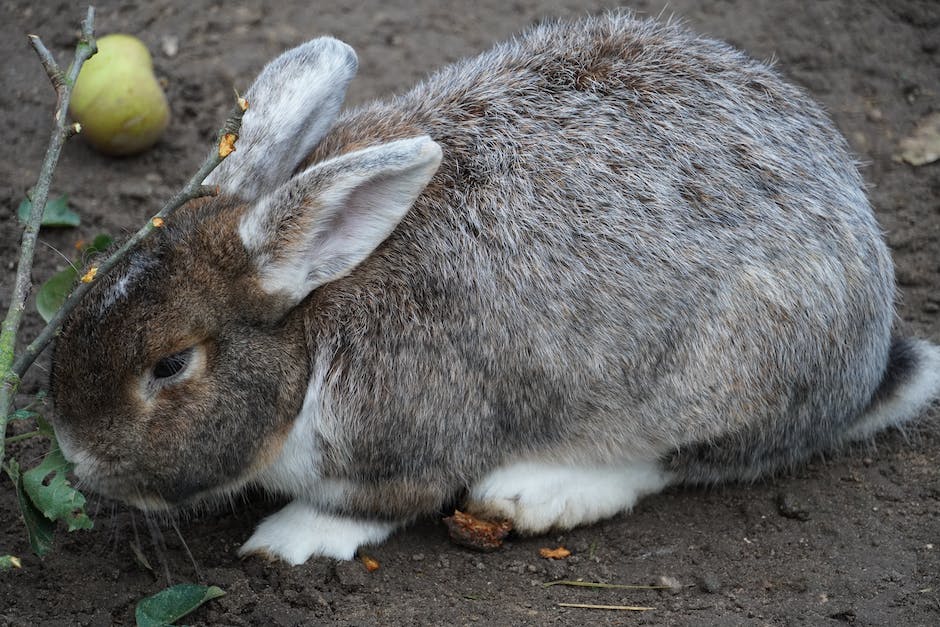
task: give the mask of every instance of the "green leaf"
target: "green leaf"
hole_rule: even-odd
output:
[[[24,198],[19,205],[17,210],[17,214],[20,222],[24,224],[28,221],[32,206],[32,201],[28,198]]]
[[[78,272],[71,266],[58,272],[42,284],[36,297],[36,308],[45,321],[49,322],[64,302],[71,290],[78,276]]]
[[[41,223],[42,226],[55,227],[77,227],[80,223],[80,216],[69,208],[67,195],[64,194],[56,198],[48,201],[46,205]],[[32,207],[32,199],[26,198],[20,204],[18,208],[18,216],[20,221],[25,224],[28,220]]]
[[[25,491],[23,479],[18,463],[14,460],[10,459],[7,466],[7,471],[15,486],[22,518],[27,529],[30,545],[37,556],[42,557],[52,549],[52,542],[55,526],[53,522],[46,519],[33,503]]]
[[[22,478],[24,489],[33,503],[49,521],[65,521],[69,531],[92,528],[93,523],[84,511],[85,497],[69,484],[66,475],[72,466],[64,458],[57,444],[55,442],[40,465],[23,473]]]
[[[21,560],[18,557],[9,555],[2,555],[0,558],[0,571],[7,570],[14,568],[20,569],[22,566]]]
[[[215,586],[206,586],[191,584],[177,584],[141,601],[136,605],[135,615],[137,627],[164,627],[173,623],[193,611],[207,601],[225,595],[224,591]]]
[[[24,407],[15,411],[8,415],[8,421],[20,420],[38,419],[40,428],[44,425],[49,425],[42,418],[40,414],[33,408],[44,403],[47,393],[45,390],[39,390],[35,395],[33,401],[28,404]]]
[[[98,235],[93,239],[92,243],[84,248],[83,253],[88,254],[105,252],[110,247],[113,242],[113,237],[107,234],[103,233]]]
[[[53,427],[48,423],[42,415],[38,414],[35,416],[38,430],[44,435],[50,438],[53,442],[53,448],[59,449],[56,439],[55,441],[55,435]]]
[[[24,409],[20,409],[13,412],[8,416],[8,421],[19,420],[27,420],[38,417],[40,415],[36,412],[25,408]]]

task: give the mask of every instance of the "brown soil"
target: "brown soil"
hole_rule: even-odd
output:
[[[779,624],[940,625],[940,437],[933,428],[907,435],[885,434],[874,446],[811,464],[794,475],[752,485],[705,490],[674,490],[643,501],[634,513],[555,537],[511,540],[496,553],[480,554],[452,545],[440,519],[425,520],[367,552],[382,565],[370,574],[361,563],[315,559],[300,568],[236,558],[235,551],[261,516],[277,505],[258,499],[180,523],[180,532],[194,555],[192,562],[171,527],[153,535],[139,514],[92,499],[95,531],[59,535],[55,551],[42,561],[30,555],[9,484],[0,486],[0,552],[23,556],[22,570],[0,573],[0,625],[131,625],[136,601],[174,581],[201,581],[222,586],[229,594],[197,611],[187,622],[230,625],[363,624]],[[80,229],[44,232],[35,273],[38,282],[61,264],[53,248],[69,253],[76,240],[104,231],[119,235],[134,229],[194,171],[230,104],[233,84],[243,90],[264,62],[282,50],[317,34],[331,33],[353,44],[362,64],[348,98],[352,104],[408,86],[435,67],[480,50],[541,18],[596,12],[615,3],[598,0],[348,2],[258,2],[237,8],[217,0],[160,0],[138,4],[108,0],[99,6],[98,31],[136,33],[152,48],[157,74],[165,80],[174,116],[169,132],[154,151],[123,161],[103,157],[76,140],[66,146],[53,187],[67,194],[84,219]],[[780,69],[824,103],[862,161],[874,205],[895,254],[900,291],[899,325],[904,331],[940,341],[940,163],[916,168],[894,161],[897,143],[926,114],[940,109],[940,5],[933,0],[802,2],[798,0],[670,0],[666,10],[704,33],[723,38],[761,58],[775,58]],[[70,2],[3,1],[0,33],[0,118],[4,137],[0,149],[0,305],[6,308],[20,234],[11,213],[35,178],[45,148],[54,97],[23,34],[38,32],[61,60],[70,52],[82,11]],[[643,584],[657,582],[665,576],[681,586],[672,592],[543,588],[543,582],[565,579]],[[558,607],[561,602],[642,605],[656,608],[643,614]],[[156,575],[137,564],[130,549],[136,529]],[[539,547],[569,547],[573,556],[557,562],[540,558]],[[40,444],[14,446],[13,452],[27,464],[41,452]],[[637,0],[635,9],[658,15],[666,2]],[[36,377],[25,384],[27,394],[45,385]],[[35,334],[38,316],[32,315],[24,332]],[[178,54],[167,54],[171,38],[179,41]]]

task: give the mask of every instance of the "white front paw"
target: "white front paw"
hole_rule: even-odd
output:
[[[382,543],[398,526],[389,522],[357,519],[324,513],[312,506],[302,502],[294,501],[263,521],[248,540],[239,550],[239,555],[259,554],[272,558],[281,559],[292,565],[302,564],[314,555],[346,560],[354,557],[359,546]]]

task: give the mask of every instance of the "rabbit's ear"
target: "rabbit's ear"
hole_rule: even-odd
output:
[[[349,45],[329,37],[322,37],[308,42],[284,53],[266,65],[245,95],[249,108],[244,114],[235,152],[229,155],[205,180],[206,185],[219,185],[224,192],[250,202],[275,189],[289,179],[297,168],[332,126],[343,102],[348,84],[355,74],[358,66],[356,54]]]
[[[276,191],[253,204],[241,220],[239,232],[245,247],[255,260],[262,287],[268,293],[286,298],[290,306],[297,304],[318,286],[346,275],[365,259],[390,235],[436,172],[442,157],[441,148],[426,135],[392,142],[353,152],[320,163],[299,174]]]

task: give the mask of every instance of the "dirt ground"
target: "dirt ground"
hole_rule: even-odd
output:
[[[440,519],[425,520],[366,552],[382,564],[371,574],[359,563],[317,559],[295,568],[234,555],[257,521],[278,504],[252,497],[231,510],[194,516],[179,525],[193,559],[171,527],[154,534],[140,515],[92,498],[95,530],[58,536],[56,550],[42,561],[31,555],[8,483],[0,484],[0,552],[23,556],[22,570],[0,573],[0,625],[131,625],[135,602],[172,582],[199,581],[221,586],[228,594],[197,611],[186,622],[199,625],[402,624],[777,624],[940,625],[940,435],[930,426],[903,435],[888,433],[871,446],[809,465],[793,475],[750,485],[707,490],[675,489],[643,501],[634,513],[558,536],[511,540],[496,553],[478,554],[452,545]],[[156,72],[164,79],[174,118],[165,139],[153,150],[133,159],[109,159],[72,140],[64,150],[53,191],[67,193],[84,222],[78,229],[44,232],[34,277],[41,281],[62,264],[53,248],[69,253],[76,240],[104,231],[119,235],[134,229],[195,170],[229,107],[233,85],[243,90],[263,63],[285,48],[327,32],[352,44],[360,55],[360,71],[349,92],[350,105],[407,87],[436,67],[480,50],[543,18],[598,12],[614,3],[586,0],[310,2],[306,0],[236,4],[212,0],[156,0],[148,3],[100,2],[97,32],[129,32],[141,37],[154,53]],[[940,163],[916,168],[896,161],[897,144],[926,114],[940,109],[940,5],[935,1],[670,0],[666,10],[701,32],[727,40],[760,58],[773,58],[784,73],[810,91],[827,107],[863,164],[874,206],[895,254],[900,291],[898,325],[903,331],[940,341]],[[35,179],[48,137],[54,95],[23,35],[38,32],[61,60],[71,49],[83,9],[71,2],[0,0],[0,257],[0,304],[6,309],[20,233],[11,213]],[[649,585],[664,577],[679,584],[674,591],[589,589],[542,586],[558,578]],[[642,614],[562,607],[558,603],[628,604],[656,608]],[[574,554],[563,562],[541,559],[539,547],[565,545]],[[156,575],[139,565],[129,547],[137,535]],[[19,445],[11,451],[27,463],[41,453],[40,445]],[[666,2],[637,0],[631,7],[656,16]],[[24,385],[28,394],[45,385],[42,372]],[[29,337],[39,326],[33,313],[24,330]]]

